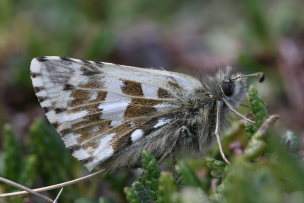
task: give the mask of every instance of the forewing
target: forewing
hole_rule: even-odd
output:
[[[200,86],[200,82],[189,76],[172,72],[138,68],[98,62],[88,61],[84,61],[77,59],[58,57],[40,57],[32,60],[31,67],[31,75],[36,94],[41,105],[44,110],[49,121],[57,130],[61,136],[66,146],[76,158],[85,163],[86,167],[90,170],[110,157],[116,152],[137,141],[143,136],[148,135],[153,129],[157,129],[173,120],[167,116],[169,110],[175,108],[174,104],[182,92],[190,91]]]

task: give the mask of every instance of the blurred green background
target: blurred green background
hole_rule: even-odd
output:
[[[265,100],[270,114],[278,114],[282,117],[275,127],[283,134],[289,130],[295,132],[299,139],[299,144],[303,143],[304,117],[304,2],[300,0],[232,0],[228,1],[188,0],[167,0],[161,1],[139,0],[54,0],[50,1],[44,0],[0,0],[0,129],[4,129],[0,133],[0,174],[31,187],[45,186],[78,177],[85,173],[85,169],[67,153],[54,130],[45,122],[37,119],[44,117],[33,90],[29,75],[29,66],[32,58],[39,56],[66,56],[76,58],[109,62],[142,67],[164,68],[171,71],[197,72],[201,71],[215,72],[220,68],[229,65],[244,73],[263,71],[266,75],[266,81],[261,84],[255,84],[261,95]],[[64,189],[63,202],[95,202],[99,201],[126,202],[123,188],[131,184],[139,173],[132,171],[118,171],[115,176],[107,175]],[[42,201],[31,196],[26,198],[4,200],[4,202],[15,202],[20,201],[37,202]],[[21,169],[18,163],[15,167],[13,161],[5,162],[9,153],[23,164]],[[0,193],[14,190],[0,184]],[[7,169],[6,163],[11,164],[17,171]],[[107,198],[98,200],[100,196]]]

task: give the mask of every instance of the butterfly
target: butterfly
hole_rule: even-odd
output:
[[[169,156],[174,156],[181,152],[186,152],[194,156],[200,156],[204,154],[214,140],[217,140],[223,158],[228,164],[220,143],[220,136],[228,124],[229,112],[234,112],[246,120],[251,121],[235,110],[241,103],[247,92],[247,77],[256,76],[263,80],[262,73],[247,75],[239,73],[232,74],[229,70],[219,72],[213,76],[202,74],[195,77],[189,75],[163,70],[146,69],[101,62],[80,60],[66,57],[48,56],[34,58],[31,63],[31,77],[34,89],[41,106],[50,122],[60,135],[67,149],[91,171],[96,168],[108,170],[125,167],[139,167],[141,154],[145,150],[153,154],[160,162]]]

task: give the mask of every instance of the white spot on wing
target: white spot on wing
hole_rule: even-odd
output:
[[[63,116],[61,122],[64,122],[76,120],[80,118],[82,118],[88,114],[88,112],[86,111],[79,111],[81,112],[72,113],[68,113]]]
[[[124,95],[121,90],[122,85],[123,87],[123,83],[120,79],[114,78],[104,78],[103,80],[104,84],[104,88],[105,87],[107,91],[112,92],[113,92]]]
[[[62,138],[63,142],[64,141],[66,147],[68,147],[73,146],[78,144],[77,137],[80,135],[70,134],[68,135],[67,135],[63,137]]]
[[[77,63],[82,63],[82,61],[80,59],[70,58],[71,60]]]
[[[110,124],[111,127],[114,127],[119,125],[123,123],[125,121],[122,119],[118,120],[112,120]]]
[[[135,130],[131,135],[131,139],[133,143],[134,142],[139,139],[144,135],[144,132],[140,129]]]
[[[90,154],[86,151],[84,149],[80,149],[75,151],[74,151],[72,155],[80,160],[89,158],[90,156]]]
[[[158,122],[152,127],[156,128],[160,127],[168,123],[170,123],[171,119],[162,119],[158,120]]]
[[[106,98],[105,99],[104,103],[100,104],[98,108],[102,111],[102,115],[101,118],[104,119],[108,120],[112,120],[111,124],[109,125],[114,126],[121,124],[124,120],[124,113],[127,107],[131,101],[129,98],[121,96],[116,94],[110,93],[108,93]]]
[[[97,91],[93,91],[95,92],[92,92],[90,96],[91,96],[90,99],[90,100],[94,100],[97,99],[98,94]]]
[[[61,62],[61,58],[58,56],[45,56],[43,57],[47,60],[60,60]]]
[[[172,104],[166,103],[162,103],[152,106],[157,109],[159,111],[163,111],[165,109],[171,108],[174,106]]]
[[[32,78],[32,80],[33,86],[38,87],[44,86],[44,85],[41,78],[39,77],[35,77],[37,78]]]
[[[38,61],[37,60],[35,57],[31,62],[30,70],[35,73],[39,73],[41,70],[41,63]]]
[[[158,98],[158,87],[150,85],[147,85],[143,83],[141,84],[143,93],[145,98]]]
[[[42,90],[43,91],[40,91],[36,93],[37,97],[47,97],[47,95],[46,91]]]

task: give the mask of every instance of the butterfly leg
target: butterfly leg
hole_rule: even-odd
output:
[[[217,141],[219,147],[220,153],[224,161],[228,164],[230,164],[230,163],[226,157],[223,151],[220,138],[219,132],[219,128],[220,124],[219,126],[220,114],[220,109],[221,103],[219,100],[217,103],[217,109],[216,124],[214,135],[215,133]]]
[[[177,130],[174,137],[175,137],[175,138],[170,148],[167,149],[158,161],[159,164],[171,153],[176,145],[178,139],[183,138],[190,137],[191,135],[191,134],[187,127],[185,126],[183,126]]]

